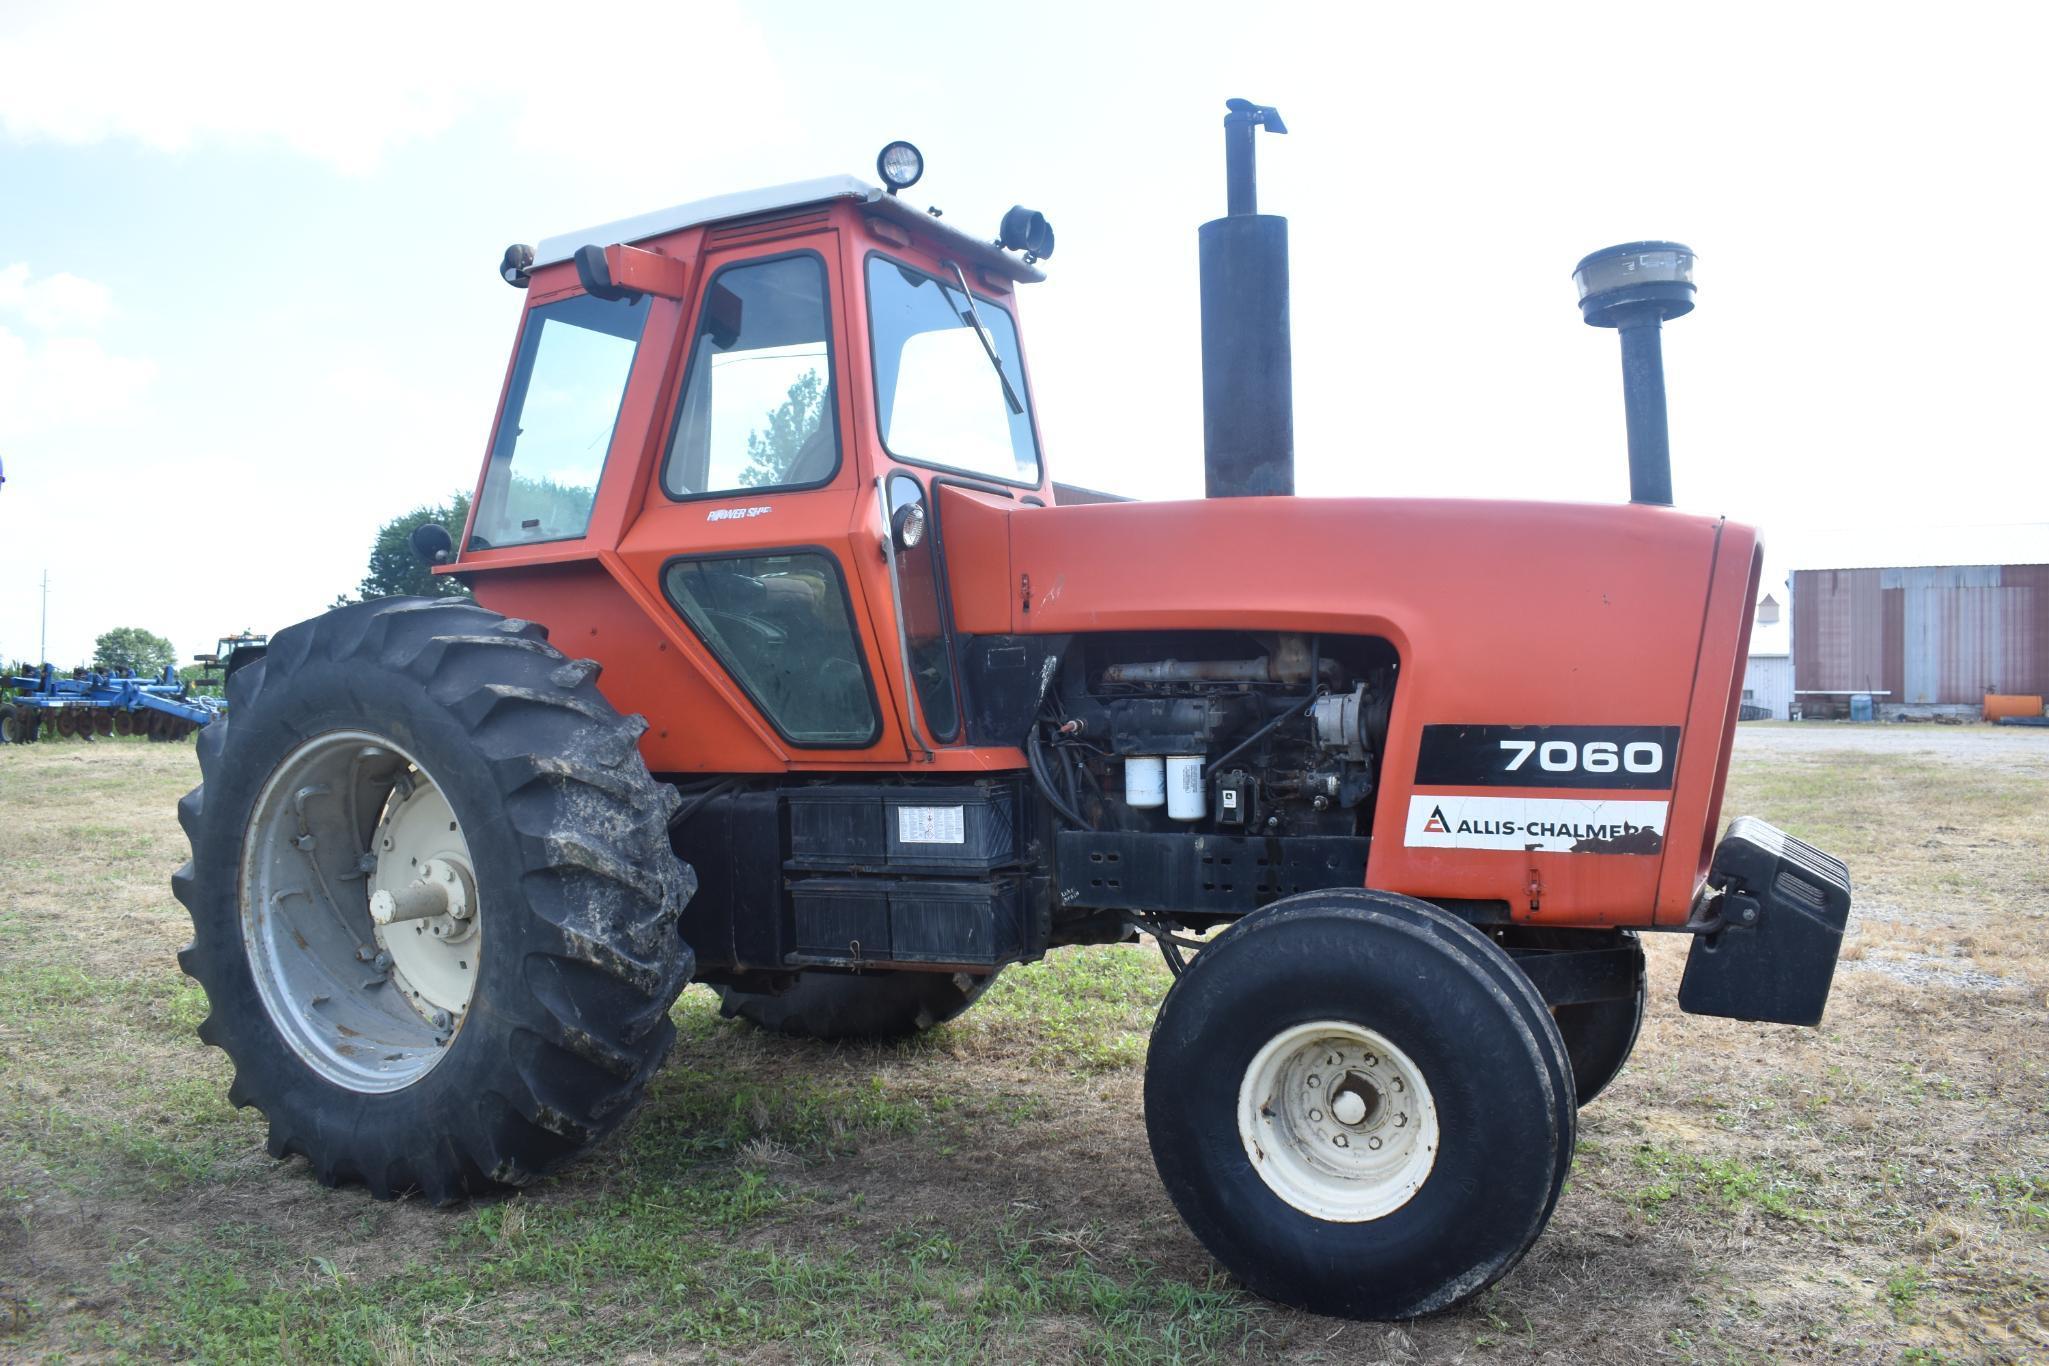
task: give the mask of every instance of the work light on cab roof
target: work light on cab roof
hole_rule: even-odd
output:
[[[920,180],[924,172],[924,162],[921,152],[911,143],[899,140],[890,142],[879,153],[876,164],[878,174],[891,194],[910,188]]]

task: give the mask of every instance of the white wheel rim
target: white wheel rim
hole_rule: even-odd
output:
[[[415,758],[386,738],[366,731],[335,731],[304,741],[280,762],[259,793],[244,839],[240,891],[241,930],[252,975],[268,1016],[287,1045],[327,1080],[359,1093],[393,1092],[419,1080],[443,1058],[467,1014],[478,975],[483,925],[468,846],[454,814],[431,774]],[[401,892],[419,879],[422,868],[442,876],[449,906],[465,911],[377,924],[369,907],[376,894]]]
[[[1405,1205],[1428,1180],[1440,1144],[1437,1112],[1427,1081],[1415,1063],[1383,1035],[1350,1021],[1326,1020],[1294,1026],[1273,1037],[1248,1064],[1239,1092],[1239,1135],[1254,1169],[1276,1195],[1301,1212],[1330,1222],[1364,1222],[1382,1218]]]

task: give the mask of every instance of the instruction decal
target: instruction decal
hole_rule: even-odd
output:
[[[1468,795],[1411,795],[1404,843],[1410,847],[1564,853],[1653,854],[1661,852],[1668,812],[1668,802],[1639,800],[1587,801],[1557,798],[1533,798]]]
[[[899,842],[903,844],[938,844],[959,845],[965,843],[963,805],[946,806],[904,806],[897,808]]]

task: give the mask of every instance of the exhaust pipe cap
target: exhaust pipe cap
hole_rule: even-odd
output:
[[[1683,316],[1694,308],[1695,288],[1693,274],[1696,254],[1684,244],[1664,241],[1638,241],[1610,247],[1585,256],[1574,269],[1573,278],[1584,320],[1589,326],[1616,327],[1652,319],[1663,321]]]

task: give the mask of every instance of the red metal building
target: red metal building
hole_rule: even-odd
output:
[[[1831,709],[1826,694],[1872,693],[1880,717],[1903,711],[1977,710],[1987,693],[2049,694],[2049,562],[1803,569],[1792,575],[1794,687],[1808,715]]]

